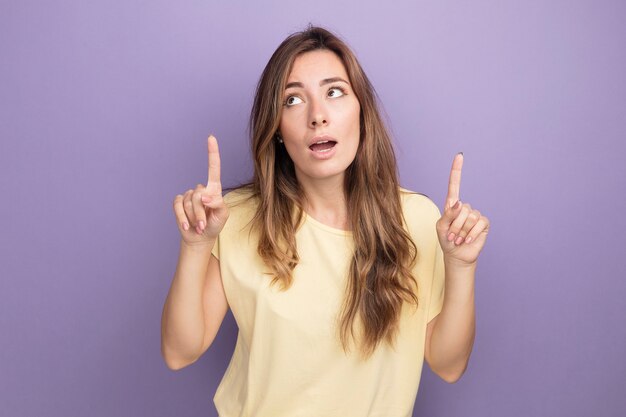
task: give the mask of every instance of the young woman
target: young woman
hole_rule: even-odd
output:
[[[258,83],[250,124],[255,171],[252,182],[222,197],[218,146],[215,137],[208,137],[208,183],[175,197],[174,209],[181,236],[179,263],[164,308],[162,320],[162,353],[169,368],[177,370],[196,361],[210,346],[229,307],[239,328],[235,352],[214,398],[220,417],[251,416],[411,416],[425,358],[433,371],[450,384],[460,378],[467,366],[475,334],[474,283],[477,258],[484,245],[489,227],[488,219],[459,198],[463,154],[455,155],[443,214],[427,196],[399,188],[396,163],[389,135],[380,116],[373,87],[349,47],[326,29],[312,27],[288,37],[273,54]]]

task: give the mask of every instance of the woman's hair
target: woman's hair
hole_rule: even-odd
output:
[[[259,236],[258,253],[274,276],[271,284],[280,283],[283,291],[292,285],[292,273],[299,261],[295,234],[303,218],[304,193],[297,181],[293,162],[283,146],[275,139],[281,118],[284,90],[295,59],[308,51],[327,50],[334,52],[344,64],[353,90],[360,104],[360,140],[355,159],[347,169],[345,177],[345,191],[355,249],[350,267],[346,294],[340,314],[339,336],[344,351],[348,351],[349,334],[356,341],[354,329],[357,320],[361,321],[362,329],[359,350],[364,358],[369,357],[382,340],[394,345],[404,299],[418,304],[417,282],[410,272],[417,256],[417,248],[404,227],[396,162],[390,137],[379,113],[375,91],[350,48],[336,36],[323,28],[310,26],[305,30],[291,35],[284,40],[271,57],[262,74],[257,87],[250,119],[251,148],[254,162],[254,178],[249,186],[258,205],[252,224]]]

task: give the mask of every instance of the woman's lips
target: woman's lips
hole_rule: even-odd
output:
[[[317,152],[328,152],[335,146],[337,142],[332,140],[323,140],[312,144],[309,147],[312,151]]]
[[[322,160],[330,159],[336,152],[338,143],[333,137],[327,134],[320,134],[310,139],[309,145],[309,149],[311,150],[311,154],[315,159]]]
[[[309,146],[311,153],[312,157],[319,160],[325,160],[329,159],[333,157],[337,150],[337,142],[333,140],[334,141],[328,141],[316,142]]]

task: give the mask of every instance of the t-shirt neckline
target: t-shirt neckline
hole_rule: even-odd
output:
[[[348,230],[344,230],[332,227],[322,223],[314,218],[304,211],[305,221],[311,224],[316,227],[324,230],[331,233],[344,236],[352,236],[353,232]]]

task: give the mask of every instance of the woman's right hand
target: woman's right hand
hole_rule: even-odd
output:
[[[229,216],[229,211],[223,200],[220,176],[220,159],[218,146],[216,138],[210,134],[208,141],[208,179],[206,187],[200,184],[194,189],[190,189],[183,195],[176,195],[174,202],[174,210],[183,242],[189,245],[207,245],[212,247],[218,235],[224,226]]]

